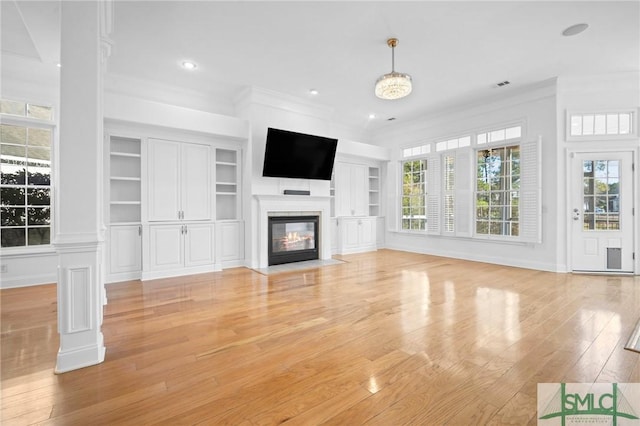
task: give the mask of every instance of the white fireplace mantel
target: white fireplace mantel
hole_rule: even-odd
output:
[[[330,223],[330,196],[270,195],[262,195],[258,194],[254,196],[258,203],[258,240],[259,268],[268,268],[268,216],[299,214],[311,212],[319,213],[320,219],[319,230],[320,228],[319,257],[323,260],[331,258]]]

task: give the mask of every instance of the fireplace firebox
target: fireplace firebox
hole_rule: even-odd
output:
[[[319,216],[270,216],[268,219],[268,239],[269,243],[268,258],[268,264],[272,265],[318,259],[319,225]]]

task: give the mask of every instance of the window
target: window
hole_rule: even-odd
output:
[[[402,163],[403,176],[402,183],[402,230],[425,230],[427,221],[426,212],[426,182],[427,160],[415,160],[413,161],[406,161]]]
[[[497,129],[482,133],[479,133],[476,140],[479,145],[490,143],[501,142],[512,139],[516,139],[521,138],[522,134],[522,126],[518,125],[518,126]]]
[[[0,238],[2,247],[24,247],[51,244],[51,154],[53,128],[49,125],[43,127],[36,124],[18,124],[20,120],[10,120],[2,120],[13,124],[0,124]],[[2,100],[0,106],[2,114],[50,120],[52,113],[51,108],[36,106],[24,103]]]
[[[583,163],[583,186],[584,208],[583,229],[587,231],[590,230],[619,230],[620,202],[620,193],[619,189],[620,179],[620,160],[607,160],[589,161],[585,160]]]
[[[477,151],[476,207],[475,228],[477,235],[520,236],[519,226],[520,198],[520,147],[516,145]]]
[[[465,136],[465,137],[450,139],[442,141],[436,143],[436,150],[437,152],[454,149],[460,148],[467,147],[471,145],[471,136]]]
[[[424,155],[429,154],[431,151],[431,146],[428,144],[424,144],[426,145],[417,146],[403,149],[403,157],[406,158]]]
[[[627,112],[619,113],[573,113],[569,114],[569,137],[575,137],[612,136],[626,136],[630,135],[634,132],[633,125],[633,112]]]

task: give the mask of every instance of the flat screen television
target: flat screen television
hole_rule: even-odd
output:
[[[330,180],[332,173],[337,144],[337,139],[299,133],[280,129],[268,128],[267,134],[263,172],[263,177],[298,178],[324,180]]]

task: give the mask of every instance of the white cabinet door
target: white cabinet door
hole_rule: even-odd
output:
[[[242,222],[219,222],[217,228],[217,234],[219,261],[228,261],[239,260],[244,257],[244,244]]]
[[[155,270],[180,268],[184,265],[183,234],[184,225],[178,224],[173,225],[154,225],[149,227],[149,239],[150,243],[149,252],[149,261],[150,269]]]
[[[359,244],[359,219],[355,218],[346,218],[341,220],[341,232],[342,236],[341,245],[341,251],[346,252],[352,251],[358,248]]]
[[[120,226],[111,226],[110,231],[110,274],[128,272],[133,272],[140,271],[142,267],[141,260],[141,240],[140,225],[124,225]]]
[[[339,236],[338,227],[338,219],[333,218],[330,220],[330,224],[331,230],[330,228],[331,249],[331,253],[333,254],[337,253],[339,245],[339,241],[338,240]]]
[[[214,224],[189,224],[184,226],[185,266],[194,266],[212,264],[214,263]]]
[[[174,220],[179,219],[180,203],[180,169],[179,165],[180,155],[180,144],[176,142],[149,139],[148,148],[148,196],[149,200],[148,207],[148,219],[151,221]]]
[[[348,164],[342,163],[336,163],[335,170],[335,214],[337,217],[346,216],[352,216],[351,207],[350,169]]]
[[[336,163],[335,178],[335,214],[337,217],[346,216],[364,216],[368,215],[368,167],[364,165],[345,163]]]
[[[368,215],[368,167],[361,165],[353,165],[351,168],[351,182],[350,180],[351,195],[353,216],[364,216]]]
[[[338,218],[338,225],[339,241],[338,254],[348,254],[376,250],[376,217],[350,217],[348,218]]]
[[[376,222],[374,217],[368,217],[359,219],[359,245],[362,247],[368,247],[375,246],[376,242]]]
[[[181,209],[184,213],[182,219],[187,220],[207,220],[211,218],[211,154],[209,146],[203,145],[184,143],[181,148]]]
[[[205,145],[150,139],[148,149],[148,169],[149,181],[148,190],[149,196],[148,221],[203,220],[211,220],[211,148]]]

